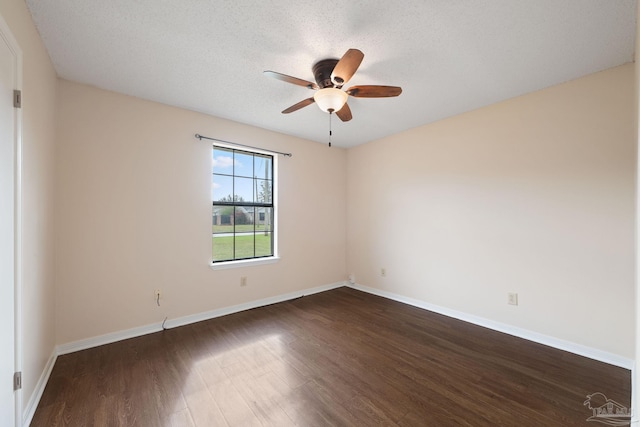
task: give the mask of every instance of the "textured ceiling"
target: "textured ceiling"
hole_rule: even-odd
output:
[[[354,119],[347,123],[333,119],[333,145],[349,147],[634,60],[636,0],[423,0],[391,2],[387,0],[326,1],[114,0],[26,0],[59,76],[65,79],[322,142],[328,142],[328,115],[314,105],[284,116],[280,111],[314,94],[310,90],[263,76],[263,70],[271,70],[313,81],[312,64],[324,58],[340,58],[348,48],[358,48],[366,54],[360,68],[345,88],[360,84],[400,85],[404,91],[398,98],[349,100]]]

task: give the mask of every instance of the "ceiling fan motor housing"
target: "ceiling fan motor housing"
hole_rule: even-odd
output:
[[[334,87],[342,87],[334,84],[331,79],[331,74],[335,67],[338,62],[338,59],[326,59],[318,62],[312,68],[313,72],[316,82],[321,89],[325,88]]]

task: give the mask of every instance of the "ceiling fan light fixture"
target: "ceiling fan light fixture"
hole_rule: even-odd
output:
[[[344,105],[347,101],[348,97],[347,93],[339,89],[333,88],[325,88],[319,90],[315,93],[313,98],[321,110],[327,112],[336,112],[340,110]]]

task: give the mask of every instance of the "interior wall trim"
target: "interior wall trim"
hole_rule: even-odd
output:
[[[634,368],[634,360],[597,349],[517,327],[446,308],[390,292],[358,284],[352,284],[348,282],[340,282],[301,290],[227,307],[168,320],[165,325],[168,329],[194,323],[289,300],[346,286],[358,290],[447,316],[453,318],[531,341],[616,366],[631,370]],[[34,415],[58,356],[123,340],[161,331],[163,323],[159,323],[138,327],[72,342],[56,346],[41,375],[36,387],[25,408],[23,416],[23,425],[28,427]]]
[[[29,399],[22,415],[22,426],[27,427],[30,425],[36,410],[44,391],[58,356],[55,347],[43,370],[32,394]]]
[[[514,326],[432,304],[416,299],[359,284],[352,284],[346,281],[345,285],[351,288],[420,308],[470,323],[531,341],[609,364],[630,370],[634,369],[634,360],[615,354],[594,348]]]
[[[338,282],[332,284],[324,285],[266,298],[252,301],[245,303],[172,319],[168,319],[165,323],[165,327],[169,329],[211,319],[247,310],[277,303],[345,286],[343,282]],[[105,334],[103,335],[59,345],[56,348],[56,355],[62,355],[115,342],[162,331],[162,321],[158,323]]]
[[[23,108],[12,108],[12,114],[13,118],[12,122],[13,139],[11,143],[13,151],[13,181],[12,185],[14,193],[13,218],[14,223],[13,230],[13,279],[11,284],[13,292],[13,323],[10,328],[13,329],[14,339],[7,350],[12,350],[14,372],[23,372],[23,345],[24,341],[23,330],[22,290],[23,284],[22,226],[23,220],[22,202],[23,196],[22,186],[23,124]],[[4,17],[0,14],[0,38],[6,45],[12,55],[11,64],[13,75],[13,90],[23,90],[23,52],[13,32]],[[13,413],[10,419],[15,425],[19,425],[21,414],[23,410],[23,390],[19,389],[13,392]]]

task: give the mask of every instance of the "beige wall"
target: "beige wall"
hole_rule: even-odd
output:
[[[309,288],[344,281],[346,269],[346,186],[346,154],[344,150],[213,117],[117,94],[61,80],[59,88],[58,115],[57,261],[58,313],[57,343],[63,344],[108,333],[161,322],[165,316],[176,318]],[[252,145],[294,153],[292,158],[279,157],[279,241],[281,260],[275,264],[212,271],[208,265],[211,255],[211,143],[193,138],[195,133]],[[162,307],[157,307],[152,294],[157,287],[163,291]],[[240,276],[247,276],[248,286],[240,288]]]
[[[630,358],[634,356],[634,250],[635,146],[633,81],[635,67],[629,64],[415,129],[348,150],[348,271],[355,274],[357,283]],[[507,292],[519,293],[519,307],[507,305]],[[379,276],[383,266],[388,276]]]
[[[23,0],[3,0],[0,4],[0,14],[7,23],[19,44],[23,54],[23,109],[22,142],[23,146],[22,183],[22,332],[23,406],[28,404],[38,381],[55,346],[55,329],[54,256],[53,249],[54,227],[54,152],[56,75]]]

